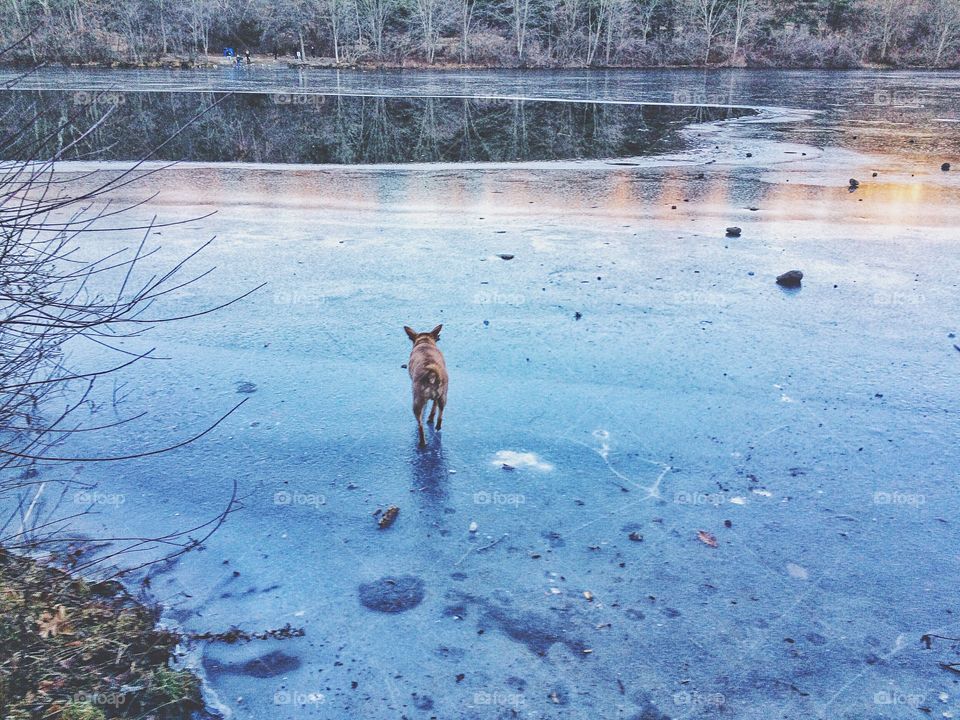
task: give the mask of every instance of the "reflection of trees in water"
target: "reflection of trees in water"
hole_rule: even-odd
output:
[[[682,144],[676,132],[686,124],[735,117],[745,112],[723,108],[646,106],[593,103],[445,98],[406,98],[245,94],[226,97],[211,93],[69,93],[22,91],[7,93],[10,109],[0,120],[0,129],[11,128],[18,119],[40,113],[34,140],[45,137],[52,149],[65,149],[66,159],[139,159],[160,142],[177,133],[154,157],[173,160],[359,164],[364,163],[507,161],[624,157],[655,153]],[[83,137],[65,121],[73,116],[84,121],[77,124],[95,129]],[[189,121],[202,111],[202,116],[191,125]],[[97,125],[110,111],[113,116]]]

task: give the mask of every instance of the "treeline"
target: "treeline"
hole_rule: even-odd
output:
[[[897,66],[960,67],[960,0],[149,0],[5,0],[0,6],[0,40],[8,45],[26,37],[4,58],[22,62],[115,63],[151,64],[175,57],[195,64],[208,55],[222,55],[224,48],[288,57],[325,58],[339,64],[438,65],[463,64],[502,67],[662,66],[855,67],[873,64]]]

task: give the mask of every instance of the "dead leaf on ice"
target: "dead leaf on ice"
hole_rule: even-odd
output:
[[[718,547],[718,542],[716,538],[710,533],[701,529],[697,534],[698,539],[705,544],[713,548]]]

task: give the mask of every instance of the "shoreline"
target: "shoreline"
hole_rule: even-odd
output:
[[[107,714],[112,718],[138,717],[152,713],[161,720],[184,720],[211,716],[207,711],[198,674],[177,664],[177,649],[182,639],[177,633],[157,624],[160,608],[136,598],[118,581],[90,581],[61,568],[0,547],[0,609],[9,622],[0,622],[0,644],[17,650],[18,661],[0,688],[0,711],[11,720],[27,719],[39,712],[80,720],[103,720]]]
[[[252,68],[355,71],[359,72],[390,71],[406,71],[447,73],[461,71],[510,71],[533,72],[682,70],[698,71],[735,70],[754,72],[761,71],[820,71],[843,72],[868,71],[895,72],[899,71],[948,72],[960,72],[960,65],[945,67],[898,65],[886,65],[869,63],[840,67],[828,65],[737,65],[728,63],[684,65],[497,65],[453,62],[431,63],[415,60],[398,62],[378,61],[337,62],[328,57],[299,60],[289,57],[275,59],[268,55],[252,55],[252,63],[239,65],[231,58],[219,55],[208,55],[204,58],[170,56],[148,61],[100,61],[78,62],[40,61],[33,63],[18,60],[0,61],[0,67],[31,69],[37,67],[73,69],[152,70],[207,70],[219,68]]]

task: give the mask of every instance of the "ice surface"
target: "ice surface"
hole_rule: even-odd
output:
[[[215,233],[207,259],[218,271],[161,308],[174,314],[215,304],[266,280],[266,289],[221,313],[157,328],[141,341],[173,359],[125,374],[132,404],[152,411],[136,430],[72,442],[71,452],[148,446],[195,431],[243,396],[249,401],[210,436],[168,455],[106,466],[44,468],[44,478],[81,480],[126,498],[122,506],[103,504],[77,528],[91,534],[145,534],[189,526],[219,510],[237,480],[242,506],[205,548],[156,573],[152,583],[170,621],[196,631],[302,626],[303,639],[203,648],[200,662],[219,701],[237,718],[594,718],[907,718],[959,710],[955,679],[937,664],[958,660],[950,641],[920,642],[925,633],[956,637],[958,392],[957,313],[959,186],[937,168],[955,141],[928,137],[923,148],[857,144],[830,103],[856,105],[876,87],[915,87],[940,99],[956,90],[957,74],[624,73],[541,76],[482,74],[305,76],[305,85],[401,93],[539,89],[550,96],[663,99],[674,89],[729,78],[733,102],[814,110],[788,121],[723,127],[714,134],[720,146],[818,147],[816,158],[653,167],[317,168],[190,166],[163,171],[122,192],[128,199],[161,193],[136,213],[176,220],[218,210],[215,216],[161,234],[157,267]],[[402,327],[439,324],[452,386],[443,429],[417,450]],[[58,86],[131,77],[135,83],[227,83],[223,76],[62,72]],[[415,602],[396,614],[368,608],[362,600],[386,578],[401,579]],[[805,271],[802,290],[784,291],[773,278],[794,267]],[[401,508],[393,527],[380,531],[372,513],[391,504]],[[886,135],[892,126],[879,110],[865,135]],[[935,101],[911,129],[951,110]],[[106,233],[97,248],[112,249],[124,238]],[[723,237],[730,224],[744,229],[740,239]],[[851,175],[863,181],[856,194],[845,187]]]

